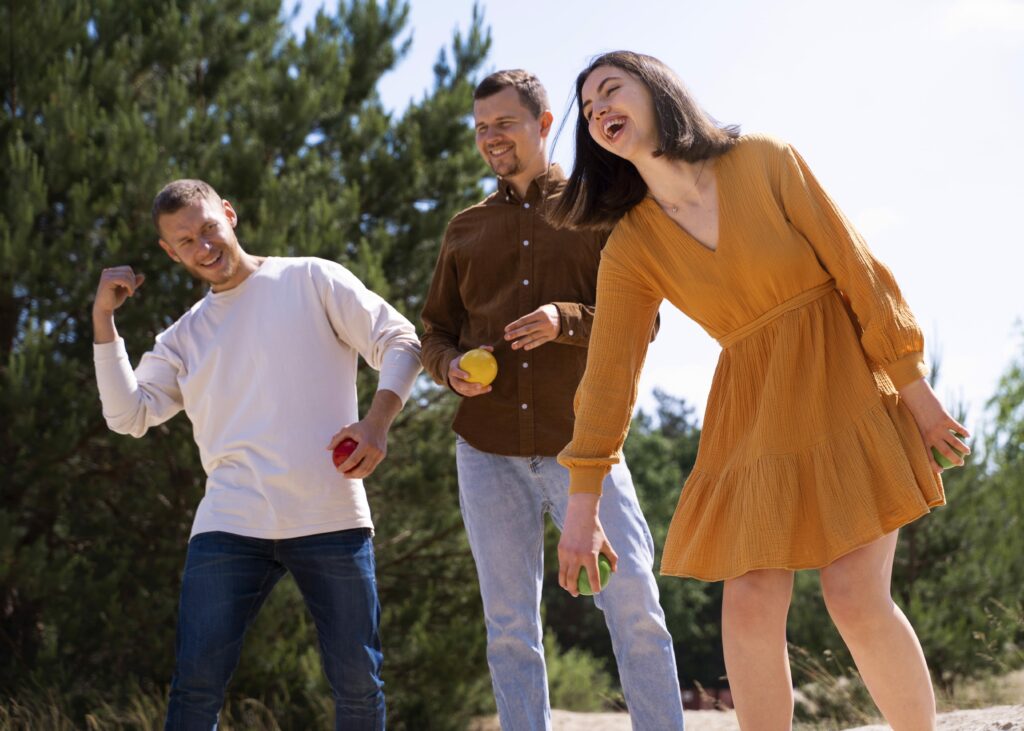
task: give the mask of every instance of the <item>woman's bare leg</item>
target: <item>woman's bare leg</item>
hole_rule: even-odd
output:
[[[925,658],[916,634],[902,611],[892,600],[890,586],[897,535],[895,531],[842,557],[820,571],[823,594],[828,611],[847,645],[873,699],[894,731],[929,731],[935,727],[935,698]]]
[[[724,654],[729,683],[739,722],[743,731],[788,731],[792,726],[793,696],[786,637],[786,623],[793,586],[793,572],[773,569],[752,571],[740,577],[725,581],[723,600],[722,627]]]

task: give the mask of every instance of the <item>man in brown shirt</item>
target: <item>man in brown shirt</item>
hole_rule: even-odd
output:
[[[564,174],[548,162],[546,144],[553,119],[544,89],[534,75],[518,70],[496,72],[482,81],[475,91],[474,114],[478,150],[498,176],[497,190],[480,203],[457,214],[448,225],[423,312],[422,361],[434,380],[463,396],[454,424],[462,513],[478,572],[488,637],[488,658],[501,724],[506,729],[549,729],[550,713],[539,607],[543,570],[543,515],[547,512],[561,529],[568,499],[568,471],[557,464],[556,455],[573,437],[573,397],[585,367],[587,342],[594,311],[597,270],[606,235],[553,229],[542,216],[547,204],[564,187]],[[653,574],[653,543],[625,463],[620,461],[605,480],[599,515],[609,540],[624,553],[610,558],[617,569],[606,589],[595,596],[596,605],[604,611],[634,728],[662,731],[684,727],[674,654]],[[489,387],[468,381],[458,362],[463,353],[478,346],[494,350],[499,375]]]

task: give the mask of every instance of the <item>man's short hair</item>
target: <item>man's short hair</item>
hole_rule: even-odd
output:
[[[494,72],[486,77],[476,87],[473,98],[477,100],[489,97],[509,87],[515,88],[523,105],[532,113],[535,118],[539,118],[543,112],[550,108],[546,90],[535,75],[522,69],[513,69]]]
[[[213,187],[204,181],[196,179],[179,179],[167,184],[157,195],[154,200],[152,210],[152,219],[159,235],[159,217],[166,214],[172,214],[200,199],[207,199],[218,203],[222,200]]]

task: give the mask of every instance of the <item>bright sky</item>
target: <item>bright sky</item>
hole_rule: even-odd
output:
[[[1024,274],[1024,0],[749,0],[633,2],[527,0],[492,2],[481,3],[494,39],[486,70],[520,67],[536,72],[546,86],[558,121],[567,108],[575,76],[596,53],[623,48],[655,55],[676,70],[701,103],[718,120],[782,137],[797,147],[833,197],[863,233],[876,255],[891,268],[926,334],[929,361],[941,354],[941,375],[937,391],[949,409],[957,400],[968,406],[968,426],[977,429],[979,418],[1000,377],[1024,339]],[[640,408],[651,409],[655,387],[688,400],[701,416],[720,348],[706,333],[669,305],[663,306],[663,329],[650,351],[641,383]],[[408,57],[382,81],[380,92],[386,107],[399,111],[431,87],[433,62],[456,28],[468,28],[473,0],[412,0],[409,26],[414,43]],[[571,135],[567,128],[553,151],[554,160],[571,167]],[[303,8],[293,27],[302,29],[323,1],[301,0]]]

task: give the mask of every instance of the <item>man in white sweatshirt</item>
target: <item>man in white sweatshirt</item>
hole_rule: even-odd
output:
[[[385,457],[387,432],[410,393],[420,368],[419,345],[413,325],[342,266],[322,259],[261,257],[244,252],[234,232],[239,218],[231,205],[201,180],[178,180],[165,187],[154,200],[153,217],[165,253],[211,287],[205,296],[161,334],[133,371],[113,315],[145,280],[126,265],[103,270],[93,307],[95,367],[104,416],[111,430],[137,437],[184,409],[190,419],[208,483],[193,524],[182,582],[176,652],[166,729],[214,728],[228,682],[238,662],[244,633],[278,579],[291,572],[316,622],[324,669],[334,695],[338,730],[384,729],[385,717],[371,516],[362,482]],[[378,390],[365,417],[358,419],[356,372],[359,355],[380,372]],[[359,445],[336,469],[331,450],[347,437]]]

